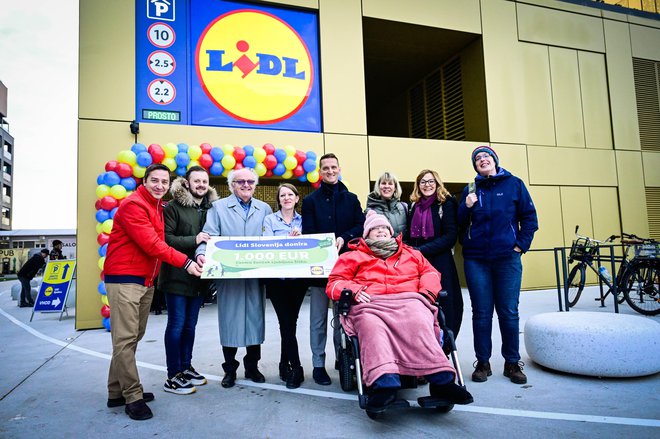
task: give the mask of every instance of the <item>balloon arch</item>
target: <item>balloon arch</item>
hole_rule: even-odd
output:
[[[162,163],[178,176],[183,176],[191,166],[201,166],[213,176],[227,176],[230,171],[243,168],[253,168],[259,177],[278,177],[284,179],[296,179],[302,182],[309,182],[315,189],[320,184],[319,179],[317,156],[313,151],[304,152],[290,145],[278,149],[268,142],[259,148],[248,145],[241,147],[228,144],[221,147],[203,143],[198,146],[194,145],[167,143],[166,145],[152,144],[148,147],[137,142],[128,150],[120,151],[116,160],[110,160],[105,165],[105,171],[97,177],[96,226],[99,258],[100,280],[98,290],[101,296],[102,306],[100,311],[103,318],[103,326],[110,331],[110,309],[107,298],[103,272],[108,243],[113,224],[113,218],[121,202],[136,189],[144,175],[147,167],[154,163]]]

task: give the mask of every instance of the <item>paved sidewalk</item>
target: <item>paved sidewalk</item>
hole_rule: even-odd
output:
[[[457,407],[447,415],[416,408],[389,411],[381,420],[371,421],[358,406],[355,394],[340,390],[336,372],[332,371],[334,357],[330,336],[327,350],[329,371],[333,380],[332,386],[317,386],[311,378],[311,355],[308,341],[309,301],[304,302],[299,323],[298,336],[306,379],[301,389],[287,390],[278,377],[279,337],[275,315],[268,301],[266,335],[260,367],[267,381],[264,385],[241,380],[232,390],[220,387],[222,357],[219,345],[215,305],[202,308],[198,325],[193,365],[210,379],[208,385],[198,387],[197,394],[183,396],[166,393],[161,388],[166,377],[163,338],[167,315],[150,316],[147,332],[138,349],[141,379],[146,391],[155,392],[156,400],[150,404],[155,416],[149,421],[131,421],[120,408],[106,408],[106,380],[111,349],[110,336],[105,330],[75,331],[73,317],[58,322],[56,314],[37,314],[29,324],[31,309],[17,307],[9,292],[12,282],[0,283],[0,372],[0,438],[62,438],[83,437],[108,439],[117,437],[264,438],[302,438],[313,437],[372,438],[424,437],[435,438],[545,438],[552,437],[655,438],[660,436],[660,375],[630,379],[604,379],[576,376],[550,371],[532,363],[525,352],[521,334],[521,351],[528,380],[527,386],[515,385],[502,376],[503,361],[499,355],[499,334],[494,321],[493,376],[485,383],[470,383],[473,357],[469,299],[465,291],[466,311],[458,342],[461,364],[475,401],[473,405]],[[521,332],[527,318],[539,313],[557,311],[556,290],[524,292],[521,297]],[[592,288],[580,301],[575,310],[612,312],[612,304],[603,310],[588,298]],[[424,387],[403,392],[404,397],[412,401],[429,390]],[[638,315],[623,304],[621,312]]]

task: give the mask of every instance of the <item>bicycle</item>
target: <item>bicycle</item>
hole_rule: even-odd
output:
[[[619,304],[625,301],[636,311],[645,315],[656,315],[660,313],[660,295],[658,291],[658,285],[660,261],[660,253],[658,243],[652,239],[640,238],[635,235],[622,233],[622,236],[613,235],[602,241],[597,240],[584,236],[578,235],[579,226],[575,226],[576,239],[572,245],[568,260],[569,264],[578,260],[578,264],[571,269],[566,284],[568,304],[570,308],[576,305],[584,288],[586,280],[586,267],[588,266],[609,289],[604,295],[602,291],[600,297],[595,299],[604,307],[604,300],[613,290],[612,279],[600,271],[605,270],[603,266],[597,270],[593,265],[594,258],[600,259],[599,249],[601,245],[610,243],[619,237],[624,248],[624,257],[614,257],[620,263],[615,280],[617,295],[616,299]],[[634,249],[634,256],[630,257],[631,249]]]

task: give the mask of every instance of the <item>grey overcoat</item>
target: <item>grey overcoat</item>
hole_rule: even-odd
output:
[[[226,280],[216,280],[219,332],[221,345],[228,347],[241,347],[262,344],[265,337],[265,324],[264,293],[258,279],[228,279]],[[232,194],[225,198],[215,201],[207,212],[207,216],[203,231],[212,236],[261,236],[263,231],[263,219],[272,212],[271,206],[252,197],[250,209],[246,215],[236,196]],[[196,255],[204,254],[206,250],[206,244],[202,242],[196,251]]]

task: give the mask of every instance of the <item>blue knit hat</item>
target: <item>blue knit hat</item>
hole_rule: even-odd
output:
[[[472,153],[471,156],[473,164],[473,168],[477,171],[476,161],[476,157],[479,153],[484,152],[488,154],[494,158],[495,164],[496,169],[499,168],[499,159],[497,155],[493,149],[488,146],[483,145],[485,146],[480,146],[475,149]]]

